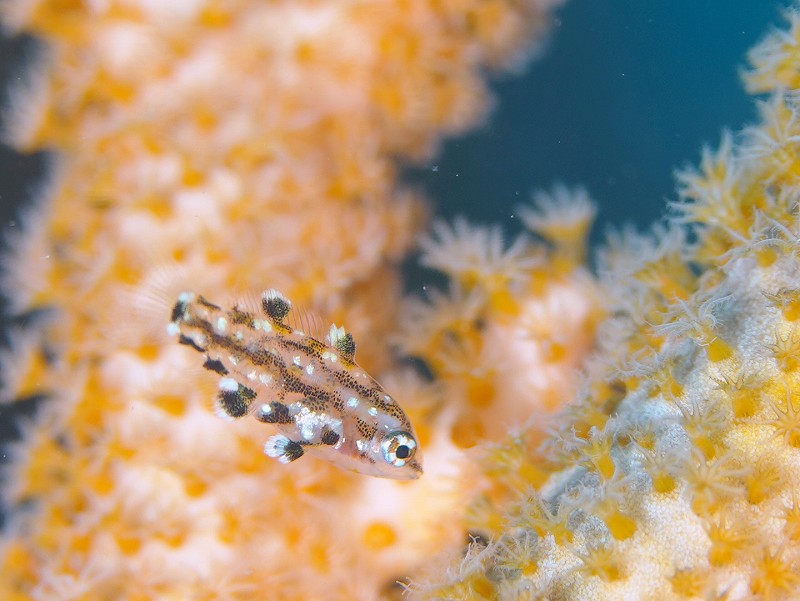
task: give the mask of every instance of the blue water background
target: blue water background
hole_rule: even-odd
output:
[[[460,213],[478,222],[501,223],[510,235],[522,230],[513,216],[514,207],[529,200],[532,188],[546,188],[557,182],[585,185],[599,206],[598,224],[592,238],[595,244],[602,240],[605,227],[630,222],[644,228],[663,215],[667,201],[676,199],[674,169],[697,164],[703,144],[717,147],[723,127],[736,131],[757,118],[756,106],[741,84],[740,71],[746,64],[746,52],[773,26],[785,27],[781,12],[784,5],[767,0],[573,0],[557,13],[557,23],[543,52],[522,77],[504,77],[492,83],[499,103],[486,126],[466,137],[448,142],[433,168],[412,170],[410,180],[422,184],[434,201],[436,213],[449,218]]]

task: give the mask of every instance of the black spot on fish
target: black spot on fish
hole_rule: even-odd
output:
[[[286,463],[294,461],[300,457],[304,454],[304,450],[301,444],[297,442],[288,439],[284,446],[282,455],[286,458]]]
[[[325,426],[322,433],[321,440],[322,444],[331,446],[336,444],[340,440],[340,435],[336,432],[326,427]]]
[[[232,324],[243,325],[250,327],[252,327],[253,323],[253,315],[246,311],[242,310],[235,306],[228,314]]]
[[[205,363],[204,361],[203,367],[220,375],[226,375],[229,373],[221,361],[207,357]]]
[[[197,295],[197,303],[209,309],[217,311],[221,310],[221,308],[207,300],[201,295]]]
[[[291,309],[291,303],[281,295],[275,291],[268,291],[262,299],[262,307],[265,314],[271,319],[278,322],[282,322],[283,318],[288,314]]]
[[[346,333],[345,335],[337,338],[335,345],[344,358],[348,360],[353,361],[355,357],[356,347],[353,337],[351,333]]]
[[[185,302],[181,301],[177,301],[173,307],[171,313],[170,322],[176,322],[182,319],[187,306]]]
[[[179,343],[189,346],[199,352],[203,353],[207,350],[198,345],[193,339],[183,334],[180,334],[179,339]]]
[[[254,417],[259,421],[264,423],[283,424],[292,423],[292,419],[289,414],[289,410],[285,404],[277,402],[272,402],[267,405],[268,411],[265,411],[263,407],[258,410]]]
[[[252,402],[256,395],[253,390],[239,384],[236,391],[221,390],[218,395],[217,400],[219,407],[229,416],[233,418],[239,418],[246,415]]]

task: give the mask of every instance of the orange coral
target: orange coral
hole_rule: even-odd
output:
[[[427,457],[426,478],[414,487],[354,477],[312,460],[285,470],[261,455],[262,428],[256,423],[225,424],[210,412],[211,385],[191,355],[162,335],[173,294],[190,287],[225,303],[274,285],[298,302],[347,325],[359,343],[359,361],[374,374],[393,365],[387,341],[396,327],[400,290],[397,266],[423,222],[425,209],[418,196],[397,186],[395,157],[424,161],[433,155],[442,137],[472,127],[487,113],[488,95],[481,69],[518,64],[555,1],[349,2],[81,2],[17,0],[3,4],[6,26],[40,35],[48,49],[19,94],[6,132],[18,149],[55,149],[59,164],[43,202],[28,220],[27,234],[8,259],[5,287],[16,311],[50,306],[55,316],[4,358],[8,398],[43,390],[51,396],[15,452],[3,501],[14,510],[0,552],[0,598],[195,599],[369,599],[392,594],[393,583],[443,544],[460,545],[462,534],[451,526],[464,502],[456,450],[438,433],[436,400],[413,377],[396,376],[393,390],[416,423]]]

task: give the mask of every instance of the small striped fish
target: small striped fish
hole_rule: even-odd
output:
[[[292,309],[290,301],[274,289],[262,293],[260,312],[250,312],[235,306],[226,310],[191,292],[182,292],[173,308],[167,331],[181,342],[206,355],[204,366],[220,376],[215,405],[217,415],[232,420],[251,414],[259,421],[274,425],[279,431],[265,442],[264,453],[284,463],[295,461],[307,452],[319,456],[341,468],[369,475],[395,479],[416,479],[423,473],[416,435],[407,416],[390,395],[355,362],[355,345],[352,335],[332,325],[324,342],[292,327],[286,318]]]

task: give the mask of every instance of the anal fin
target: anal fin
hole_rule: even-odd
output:
[[[275,458],[282,463],[287,464],[301,457],[304,453],[303,446],[299,443],[290,439],[283,435],[279,434],[271,437],[267,440],[264,446],[264,452],[267,456]]]

